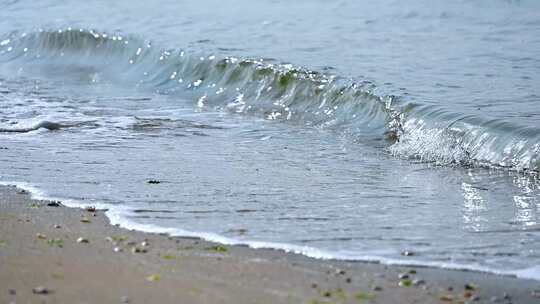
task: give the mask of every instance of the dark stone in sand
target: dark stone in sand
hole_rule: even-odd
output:
[[[346,278],[346,283],[351,283],[352,281],[352,279],[350,278]]]
[[[400,253],[402,254],[400,255],[405,256],[414,256],[415,254],[415,253],[411,251],[406,250]]]
[[[409,279],[409,275],[404,273],[402,273],[398,275],[398,278],[401,279]]]
[[[62,204],[58,201],[50,201],[52,202],[48,202],[47,205],[47,206],[52,207],[58,207]]]
[[[150,180],[146,182],[149,184],[159,184],[162,182],[158,180]]]
[[[50,293],[50,292],[46,287],[42,286],[38,286],[34,288],[33,287],[32,292],[35,294],[45,295]]]
[[[10,295],[16,295],[16,290],[12,289],[9,289],[8,292]]]
[[[374,291],[382,291],[383,290],[382,287],[378,286],[375,286],[371,289]]]

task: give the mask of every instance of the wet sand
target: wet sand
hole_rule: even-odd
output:
[[[31,200],[29,194],[16,188],[1,186],[0,191],[0,303],[310,303],[525,303],[540,303],[540,282],[481,273],[414,267],[385,266],[380,264],[317,260],[275,250],[255,250],[240,246],[225,246],[196,239],[178,238],[127,230],[110,225],[103,212],[55,206],[51,202]]]

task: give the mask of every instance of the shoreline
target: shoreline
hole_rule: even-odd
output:
[[[486,273],[413,266],[397,266],[366,262],[313,259],[299,254],[272,249],[253,249],[242,245],[228,246],[195,238],[179,237],[129,230],[111,225],[103,211],[71,208],[40,200],[32,200],[28,192],[12,186],[0,186],[0,287],[0,303],[270,303],[462,303],[466,302],[485,303],[540,303],[540,282],[536,281]]]

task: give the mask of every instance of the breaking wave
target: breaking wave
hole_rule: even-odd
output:
[[[156,91],[163,94],[177,94],[192,102],[197,111],[219,110],[256,115],[273,120],[280,120],[336,130],[351,136],[385,139],[385,147],[392,155],[445,165],[493,167],[536,173],[540,170],[540,129],[511,124],[502,120],[490,120],[480,116],[452,112],[441,106],[425,105],[420,101],[411,101],[394,95],[379,96],[375,85],[368,81],[355,82],[346,78],[279,63],[274,60],[244,59],[205,54],[184,50],[160,50],[151,43],[132,36],[110,35],[89,30],[68,30],[42,31],[28,34],[15,32],[0,39],[0,61],[5,65],[16,65],[22,69],[61,73],[61,77],[76,77],[77,81],[119,83]]]

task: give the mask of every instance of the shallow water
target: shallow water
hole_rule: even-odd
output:
[[[112,4],[14,1],[1,3],[0,44],[0,180],[32,189],[38,197],[61,198],[66,204],[107,206],[112,221],[130,228],[199,236],[227,243],[282,248],[320,257],[473,269],[540,279],[539,215],[540,183],[536,172],[540,167],[540,97],[540,6],[533,1],[412,1],[406,5],[398,1],[344,1],[336,2],[234,1],[226,7],[218,2],[192,3],[161,1],[138,6],[120,0]],[[402,256],[403,251],[415,252],[413,256]]]

